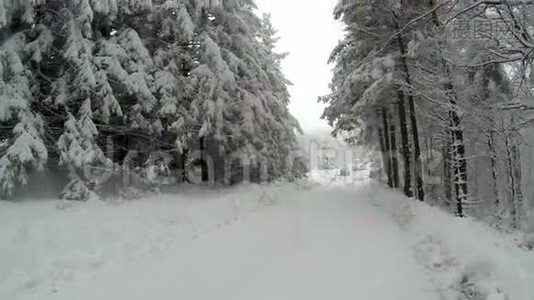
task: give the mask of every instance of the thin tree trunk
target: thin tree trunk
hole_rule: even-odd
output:
[[[507,158],[509,183],[510,200],[511,216],[511,224],[512,228],[517,229],[517,211],[515,203],[515,197],[516,199],[515,190],[515,181],[513,169],[513,160],[511,156],[511,151],[508,142],[508,137],[506,137],[505,140],[505,145],[507,154]]]
[[[426,138],[425,140],[426,152],[426,156],[428,160],[428,161],[432,161],[434,158],[432,154],[432,146],[433,148],[432,142],[432,138]]]
[[[412,183],[411,174],[411,169],[410,152],[408,136],[407,124],[405,104],[404,105],[405,97],[403,91],[399,88],[397,95],[399,100],[398,105],[399,124],[400,128],[401,136],[401,153],[403,158],[404,168],[404,194],[409,198],[413,197]]]
[[[460,217],[465,217],[464,206],[467,201],[468,194],[467,179],[467,161],[465,156],[466,152],[465,147],[463,130],[461,126],[461,121],[457,109],[457,104],[451,83],[447,83],[447,89],[449,92],[448,98],[451,105],[451,108],[449,112],[451,124],[452,144],[454,178],[457,208],[457,215]]]
[[[389,187],[393,187],[393,180],[391,162],[391,151],[390,138],[388,119],[387,109],[384,107],[382,109],[382,113],[384,132],[385,140],[386,156],[388,163],[386,167],[387,167],[387,183]]]
[[[448,81],[444,86],[449,106],[450,104],[449,115],[450,128],[453,165],[454,183],[456,195],[456,212],[459,217],[465,217],[464,205],[467,201],[468,194],[467,177],[467,161],[465,155],[466,153],[464,141],[464,135],[460,117],[458,111],[457,97],[452,82],[453,82],[449,64],[443,57],[443,54],[440,47],[440,54],[443,71]],[[440,29],[441,25],[436,10],[432,11],[432,19],[435,27]],[[437,7],[434,0],[430,0],[430,4],[432,8]]]
[[[398,163],[397,148],[396,133],[396,129],[395,125],[390,125],[390,129],[391,153],[392,175],[393,181],[393,185],[396,189],[397,188],[399,187],[399,176]]]
[[[443,180],[444,188],[444,193],[447,203],[446,202],[447,207],[450,207],[453,198],[452,195],[452,187],[451,164],[451,148],[448,142],[443,148],[443,152],[444,174],[444,182]]]
[[[516,162],[519,154],[517,149],[515,145],[511,145],[510,139],[507,132],[505,134],[505,144],[507,156],[507,160],[509,175],[510,182],[509,189],[511,197],[511,201],[510,205],[511,211],[511,226],[515,229],[519,229],[520,220],[519,211],[521,210],[522,202],[522,194],[517,195],[517,192],[521,193],[521,188],[520,183],[517,182],[518,180],[517,176],[520,175],[520,170]]]
[[[181,157],[181,162],[180,160],[181,165],[182,166],[180,166],[182,170],[181,179],[182,182],[189,182],[189,179],[187,175],[187,164],[188,154],[188,150],[184,149],[182,152]]]
[[[421,154],[417,118],[415,108],[414,99],[410,96],[408,101],[409,105],[411,126],[413,138],[414,152],[414,168],[415,182],[417,198],[422,201],[426,200],[425,199],[424,182],[423,183],[422,171]]]
[[[495,150],[494,143],[494,132],[492,129],[489,134],[488,141],[488,145],[490,152],[491,167],[492,169],[493,188],[495,197],[495,206],[496,218],[498,226],[500,226],[502,222],[501,202],[499,196],[498,182],[497,171],[497,163],[496,158],[497,154]]]
[[[516,219],[516,225],[518,229],[520,229],[524,214],[524,204],[522,191],[521,180],[522,180],[521,173],[522,172],[521,167],[521,157],[519,147],[520,146],[514,145],[512,147],[512,155],[514,166],[515,190],[516,197],[515,202],[516,212],[517,210]]]
[[[383,168],[383,172],[386,174],[387,178],[389,178],[390,170],[389,160],[387,154],[385,143],[386,136],[384,134],[384,130],[381,128],[379,128],[378,131],[380,146],[381,151],[382,155]]]
[[[424,191],[424,185],[422,175],[421,153],[420,144],[418,124],[413,94],[409,93],[407,94],[408,101],[408,107],[413,141],[414,157],[414,164],[415,192],[417,199],[424,201],[425,194]],[[400,52],[400,58],[402,67],[405,77],[406,84],[410,87],[412,87],[412,80],[406,56],[407,56],[407,51],[401,34],[397,34]],[[397,30],[400,30],[400,24],[396,23]]]
[[[201,157],[200,161],[201,165],[201,171],[202,181],[204,182],[208,182],[210,178],[209,177],[208,163],[207,162],[205,159],[206,154],[205,151],[205,147],[206,147],[205,143],[205,139],[206,138],[202,137],[200,139],[200,149]]]

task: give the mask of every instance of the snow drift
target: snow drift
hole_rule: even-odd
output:
[[[423,264],[429,276],[433,281],[444,299],[487,300],[529,300],[534,298],[534,252],[521,248],[523,237],[518,234],[504,234],[482,223],[469,218],[459,219],[439,209],[417,201],[413,199],[408,199],[397,193],[389,191],[376,183],[369,183],[369,189],[375,191],[370,194],[372,202],[391,213],[408,234],[409,241],[412,245],[417,260]]]

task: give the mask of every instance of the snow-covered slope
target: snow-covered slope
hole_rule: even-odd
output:
[[[370,181],[346,181],[316,174],[319,182],[302,184],[244,185],[236,188],[213,191],[190,186],[176,192],[138,201],[113,203],[93,201],[65,206],[54,200],[30,201],[19,203],[0,203],[0,299],[78,300],[89,299],[226,299],[329,300],[352,299],[379,300],[488,299],[533,300],[534,254],[517,247],[515,240],[474,221],[456,219],[438,210],[405,198]]]
[[[369,200],[382,210],[389,211],[408,235],[407,242],[412,245],[416,259],[426,268],[426,272],[443,298],[449,300],[461,299],[470,300],[529,300],[534,299],[534,250],[522,247],[525,237],[518,234],[504,234],[480,222],[469,219],[460,219],[440,210],[429,206],[424,203],[402,197],[387,190],[376,183],[370,182],[366,189],[374,191]]]

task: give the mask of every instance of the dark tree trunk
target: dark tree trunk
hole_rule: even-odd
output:
[[[201,167],[201,172],[202,180],[203,182],[207,182],[210,180],[209,175],[208,164],[206,160],[206,156],[207,154],[205,150],[206,150],[205,139],[203,136],[201,139],[200,137],[200,149],[201,157],[200,161]]]
[[[512,228],[517,229],[517,210],[516,206],[515,179],[513,168],[513,164],[514,165],[510,146],[508,136],[505,136],[505,144],[507,155],[507,160],[509,175],[508,173],[509,181],[509,186],[511,205],[510,204],[511,210],[511,224]]]
[[[505,143],[507,155],[507,160],[509,172],[509,177],[510,183],[509,188],[511,196],[511,226],[515,229],[519,229],[521,220],[521,216],[523,203],[521,188],[521,182],[520,155],[519,150],[517,145],[511,144],[514,142],[510,140],[508,133],[505,133]]]
[[[382,109],[382,114],[384,133],[385,139],[384,139],[386,151],[386,158],[388,162],[386,166],[387,178],[387,182],[388,186],[393,187],[393,180],[391,162],[391,149],[389,128],[388,119],[387,109],[384,107]]]
[[[391,151],[392,179],[393,183],[393,187],[398,188],[399,186],[399,176],[398,163],[397,148],[396,133],[396,129],[395,125],[390,125],[390,133]]]
[[[382,152],[383,171],[388,179],[389,180],[390,171],[390,166],[389,157],[388,159],[385,143],[386,136],[384,134],[384,130],[381,128],[379,128],[378,131],[380,146],[381,154]]]
[[[450,106],[449,111],[449,129],[451,137],[451,150],[453,175],[454,177],[453,182],[455,187],[456,197],[456,212],[459,217],[465,217],[464,204],[467,200],[468,195],[467,178],[467,164],[463,130],[460,117],[458,111],[458,106],[456,94],[452,82],[453,82],[449,64],[444,58],[441,62],[443,72],[448,80],[449,81],[443,85],[446,92],[447,101]],[[442,27],[436,10],[432,11],[432,20],[436,28]],[[436,7],[436,0],[429,0],[430,5],[432,8]],[[443,57],[443,53],[440,53],[440,57]]]
[[[521,174],[521,161],[520,150],[518,145],[512,145],[512,158],[514,165],[514,172],[513,170],[515,181],[514,187],[516,196],[514,205],[515,205],[517,213],[516,214],[516,219],[515,224],[518,230],[521,228],[521,224],[523,220],[524,207],[524,203],[521,183],[522,179]]]
[[[452,86],[449,82],[446,86],[449,95],[448,96],[451,107],[449,113],[451,125],[452,147],[454,182],[456,195],[457,211],[457,215],[460,217],[465,217],[464,206],[467,201],[468,194],[467,179],[467,164],[463,130],[461,126],[461,120],[457,111],[457,104]]]
[[[397,92],[398,98],[399,99],[398,106],[399,121],[401,136],[401,152],[403,157],[404,169],[404,194],[408,197],[413,197],[412,183],[411,174],[411,163],[410,159],[411,153],[409,146],[408,128],[407,124],[405,104],[404,105],[405,97],[404,93],[400,88]]]
[[[187,174],[187,166],[188,154],[188,150],[186,150],[184,149],[180,157],[180,166],[181,170],[180,179],[182,182],[190,182],[188,177]]]
[[[501,225],[502,220],[501,209],[501,205],[499,195],[498,183],[497,168],[497,163],[496,158],[497,154],[495,150],[494,141],[494,132],[490,131],[488,138],[488,145],[490,152],[491,170],[492,172],[493,188],[495,199],[495,206],[496,218],[498,225]]]
[[[414,151],[413,155],[414,161],[414,172],[416,193],[417,199],[424,201],[425,194],[422,173],[421,152],[419,134],[418,124],[414,98],[412,94],[408,93],[407,97],[408,101],[409,114],[411,126],[413,142],[413,147]],[[407,52],[401,33],[398,37],[399,48],[401,56],[400,56],[402,68],[405,75],[405,79],[408,87],[412,88],[412,80],[406,56]],[[397,22],[397,29],[400,30],[399,24]]]
[[[426,200],[425,199],[424,183],[423,180],[422,171],[421,154],[420,143],[418,129],[418,125],[416,113],[414,101],[413,97],[410,97],[409,104],[410,116],[412,133],[413,137],[414,151],[414,169],[416,192],[417,198],[422,201]]]
[[[443,148],[443,156],[444,178],[443,182],[444,186],[444,191],[443,191],[447,202],[446,203],[447,207],[450,207],[453,198],[452,195],[452,187],[451,164],[451,148],[448,142]]]

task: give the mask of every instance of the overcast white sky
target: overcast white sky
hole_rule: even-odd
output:
[[[285,74],[294,84],[290,89],[292,97],[292,102],[290,108],[294,116],[297,117],[305,131],[312,131],[329,126],[320,118],[325,107],[317,102],[318,97],[328,93],[328,87],[331,77],[331,66],[326,64],[330,53],[341,37],[342,33],[341,25],[333,19],[332,12],[338,0],[256,0],[260,12],[270,12],[274,26],[278,29],[280,38],[279,47],[281,51],[290,52],[283,65]]]

